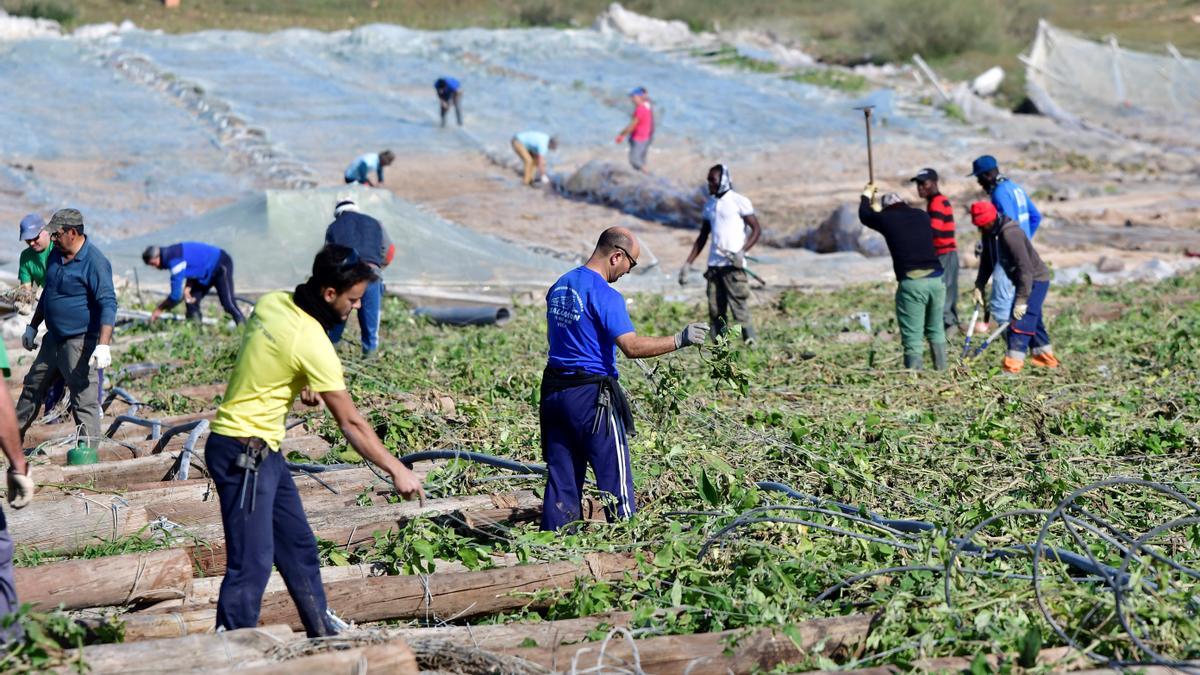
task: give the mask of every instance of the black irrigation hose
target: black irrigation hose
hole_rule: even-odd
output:
[[[410,468],[415,462],[443,459],[452,460],[459,459],[471,461],[494,467],[513,471],[543,475],[547,474],[546,465],[525,463],[476,452],[461,450],[442,450],[429,450],[413,453],[400,457],[400,461]]]
[[[1200,572],[1150,547],[1147,543],[1167,531],[1200,526],[1200,504],[1167,485],[1152,481],[1118,477],[1092,483],[1074,491],[1050,510],[1020,509],[992,516],[975,525],[965,536],[952,538],[953,547],[943,567],[915,565],[884,568],[851,576],[824,590],[815,600],[821,602],[853,583],[883,574],[922,571],[942,572],[946,605],[953,609],[951,577],[954,572],[1031,581],[1035,592],[1039,611],[1052,629],[1065,644],[1094,660],[1116,667],[1155,665],[1191,672],[1200,672],[1194,664],[1173,660],[1157,652],[1131,621],[1127,595],[1139,588],[1157,593],[1158,585],[1146,578],[1132,586],[1131,561],[1144,555],[1192,579],[1200,579]],[[1099,654],[1068,632],[1055,618],[1047,605],[1042,583],[1042,560],[1060,562],[1081,575],[1075,580],[1106,587],[1112,592],[1115,612],[1121,628],[1146,660],[1135,662],[1119,661]],[[1140,487],[1160,493],[1186,507],[1192,514],[1159,525],[1136,537],[1076,504],[1080,497],[1097,490],[1116,486]],[[820,509],[810,510],[828,515],[843,515],[862,524],[868,523],[895,533],[937,531],[936,525],[919,521],[887,519],[854,506],[830,501],[801,493],[781,483],[761,482],[758,488],[780,492],[811,504],[836,506],[841,513]],[[1016,517],[1031,517],[1044,519],[1035,544],[1018,544],[990,550],[974,543],[975,537],[993,522]],[[955,568],[955,560],[963,554],[985,560],[1025,556],[1032,561],[1033,573],[1028,575]],[[735,528],[759,522],[807,522],[789,519],[748,517],[771,507],[748,510],[704,543],[699,557],[703,557],[710,546]],[[1123,556],[1119,569],[1100,562],[1079,532],[1086,531]],[[1047,545],[1050,529],[1058,521],[1082,554]],[[846,532],[825,525],[820,528],[868,540],[868,535]],[[1098,602],[1079,624],[1083,626],[1101,608]],[[1134,615],[1139,626],[1146,622]],[[804,506],[788,510],[805,510]]]

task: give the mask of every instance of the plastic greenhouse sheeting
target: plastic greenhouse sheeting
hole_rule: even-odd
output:
[[[1104,43],[1087,40],[1042,21],[1027,60],[1027,85],[1030,97],[1042,112],[1067,124],[1098,127],[1120,134],[1136,133],[1138,138],[1168,145],[1196,145],[1200,127],[1200,61],[1185,57],[1169,45],[1164,45],[1161,55],[1125,49],[1114,36]]]
[[[140,255],[147,245],[163,245],[198,239],[225,249],[233,257],[237,292],[291,288],[308,278],[314,254],[323,245],[325,229],[332,220],[335,202],[347,197],[355,200],[361,212],[380,220],[396,246],[395,260],[382,274],[386,282],[407,285],[446,287],[545,287],[577,262],[559,259],[452,224],[386,191],[356,187],[301,190],[270,190],[152,234],[108,243],[102,247],[112,261],[114,272],[132,278],[133,268],[148,285],[165,286],[168,274],[143,265]]]

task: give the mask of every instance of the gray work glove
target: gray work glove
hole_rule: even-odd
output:
[[[701,345],[705,342],[710,329],[709,325],[704,323],[690,323],[674,337],[676,350],[684,347]]]
[[[679,285],[684,286],[688,284],[688,279],[691,269],[691,265],[686,263],[680,268],[678,277],[678,281]]]
[[[32,351],[36,349],[38,345],[36,340],[37,330],[32,325],[28,325],[22,337],[22,345],[26,351]]]

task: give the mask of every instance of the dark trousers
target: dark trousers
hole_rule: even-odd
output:
[[[957,329],[959,321],[957,311],[958,277],[959,260],[956,249],[937,256],[943,268],[944,272],[942,279],[945,289],[945,296],[943,312],[943,324],[948,329],[952,327]]]
[[[233,280],[233,260],[222,250],[217,267],[207,285],[202,284],[195,280],[188,279],[188,286],[193,302],[186,304],[186,318],[200,320],[202,316],[200,308],[200,303],[210,290],[216,289],[220,303],[227,314],[239,325],[245,321],[244,316],[236,304]]]
[[[251,476],[242,499],[243,476],[247,473],[234,462],[244,451],[243,442],[218,434],[210,434],[205,447],[206,463],[218,492],[227,551],[227,571],[220,590],[216,620],[217,627],[226,629],[249,628],[258,626],[262,598],[273,564],[282,575],[309,638],[337,633],[326,621],[326,599],[320,576],[320,567],[316,540],[306,518],[298,492],[281,452],[268,452],[258,471],[257,481]]]
[[[441,126],[445,127],[446,123],[447,113],[452,105],[454,109],[458,126],[463,126],[463,120],[461,108],[462,91],[454,91],[448,98],[444,98],[439,95]]]
[[[708,267],[704,275],[707,281],[707,292],[708,308],[711,327],[716,335],[724,335],[730,323],[727,319],[727,314],[732,314],[734,321],[741,325],[744,340],[751,340],[756,336],[749,310],[750,291],[747,274],[744,269],[728,266]]]
[[[1020,320],[1013,322],[1008,329],[1007,340],[1008,357],[1024,360],[1026,352],[1031,350],[1034,355],[1049,351],[1051,344],[1043,319],[1043,304],[1048,292],[1049,282],[1034,280],[1027,303],[1027,310]]]
[[[543,452],[548,471],[541,525],[541,530],[556,530],[581,518],[582,491],[588,464],[592,467],[598,487],[603,494],[606,516],[610,522],[630,517],[636,510],[630,457],[624,426],[610,407],[599,413],[596,404],[599,384],[589,384],[550,393],[539,403]]]

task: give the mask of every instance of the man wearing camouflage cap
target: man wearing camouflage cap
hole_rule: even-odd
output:
[[[35,360],[25,378],[16,413],[22,439],[34,419],[49,387],[59,375],[67,382],[75,423],[83,427],[80,440],[92,445],[101,437],[98,371],[111,365],[110,345],[117,309],[110,262],[85,234],[83,218],[79,210],[67,208],[55,212],[46,228],[54,247],[47,261],[45,289],[22,339],[23,347],[30,351],[37,349],[37,330],[44,320],[47,329]]]

